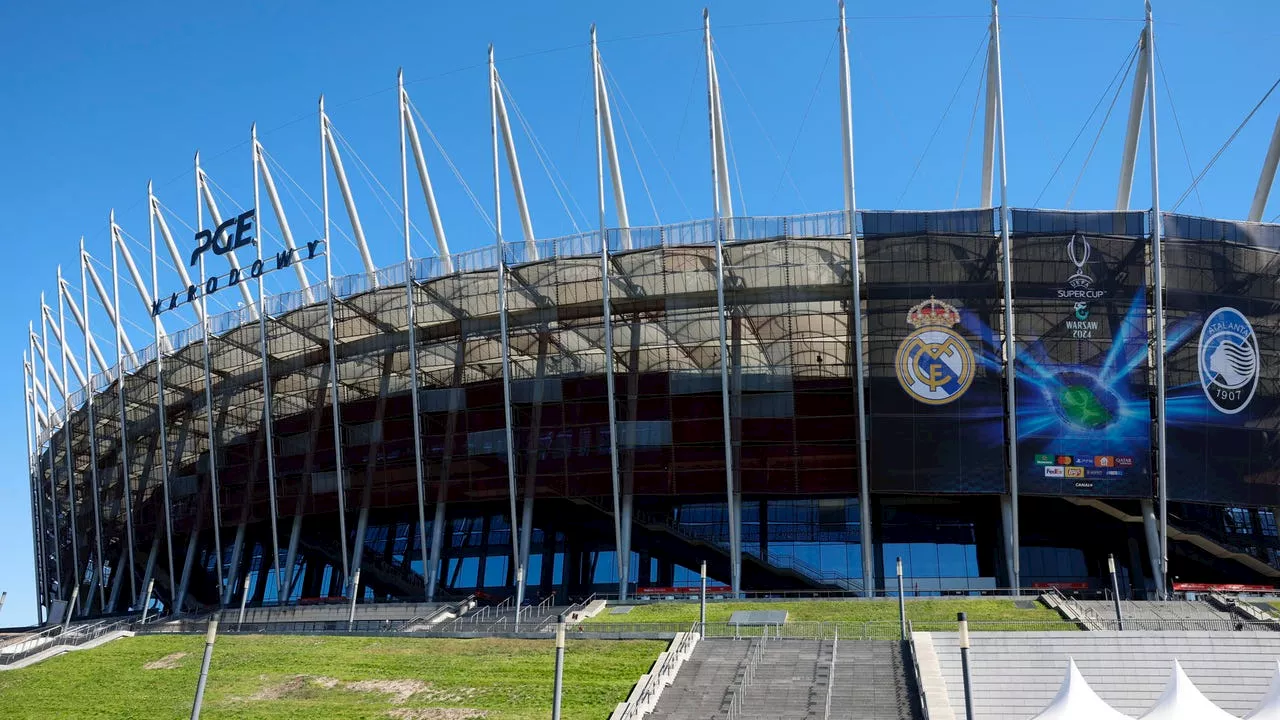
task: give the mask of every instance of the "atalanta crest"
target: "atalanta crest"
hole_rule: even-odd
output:
[[[1224,414],[1236,414],[1245,409],[1250,402],[1257,388],[1260,362],[1258,341],[1251,324],[1243,314],[1231,307],[1222,307],[1211,313],[1201,329],[1198,351],[1200,381],[1206,396],[1215,409]]]

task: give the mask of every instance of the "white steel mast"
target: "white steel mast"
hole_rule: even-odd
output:
[[[730,546],[731,589],[735,597],[741,592],[741,558],[739,496],[736,480],[730,401],[729,370],[730,359],[727,338],[727,312],[724,287],[725,268],[723,243],[732,237],[732,211],[728,185],[727,166],[724,162],[723,124],[709,19],[709,10],[703,9],[703,31],[707,70],[709,123],[712,158],[714,240],[720,362],[721,390],[727,500],[726,509]]]
[[[1152,214],[1151,221],[1153,275],[1155,295],[1154,303],[1155,321],[1155,368],[1157,388],[1157,447],[1159,514],[1160,567],[1158,578],[1160,599],[1167,598],[1168,556],[1168,490],[1167,477],[1165,342],[1164,285],[1162,251],[1162,222],[1159,191],[1158,145],[1154,43],[1154,25],[1150,0],[1145,5],[1148,104],[1148,123],[1151,183]]]
[[[1007,190],[1007,154],[1006,149],[998,0],[992,0],[991,41],[995,48],[993,55],[995,69],[997,134],[1000,193],[999,218],[1001,242],[1003,286],[1003,317],[1005,333],[1005,386],[1007,437],[1006,448],[1009,473],[1008,508],[1001,513],[1005,516],[1006,556],[1007,571],[1012,592],[1015,596],[1020,594],[1019,470],[1018,461],[1016,403],[1016,330],[1013,309],[1010,224]]]
[[[845,5],[842,0],[839,4],[839,14],[841,122],[845,209],[850,248],[850,282],[852,294],[850,313],[852,319],[854,387],[856,401],[859,480],[860,535],[863,594],[869,598],[875,595],[875,578],[867,439],[867,418],[865,404],[861,280],[857,234],[857,211],[855,185],[854,140],[852,117],[851,75]]]

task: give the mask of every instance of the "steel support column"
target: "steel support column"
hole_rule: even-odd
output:
[[[720,372],[726,482],[726,505],[730,544],[729,553],[731,572],[731,588],[735,596],[742,591],[740,575],[741,548],[736,498],[737,492],[730,404],[729,359],[727,332],[727,314],[724,285],[725,267],[723,246],[727,234],[722,212],[732,213],[727,187],[728,178],[724,176],[721,155],[723,142],[718,93],[708,12],[704,10],[704,42],[708,75],[708,103],[712,156],[712,178],[714,202],[714,240]]]
[[[279,556],[278,511],[276,495],[276,484],[272,398],[272,385],[270,373],[270,359],[268,349],[268,310],[265,304],[265,288],[263,278],[263,239],[259,230],[255,246],[257,253],[256,263],[251,267],[250,276],[256,275],[259,307],[258,319],[260,336],[260,352],[262,368],[263,424],[268,482],[272,556],[271,567],[274,571],[278,597],[282,590],[282,579],[279,567]],[[258,209],[260,193],[256,162],[251,157],[251,167],[253,171],[253,207]],[[258,144],[255,123],[251,128],[251,153],[256,157]]]
[[[414,293],[414,268],[410,240],[410,227],[408,199],[408,177],[406,147],[406,127],[407,115],[406,98],[403,85],[403,71],[398,72],[398,116],[400,124],[399,138],[401,163],[403,226],[406,308],[408,331],[408,351],[411,380],[411,403],[416,486],[419,526],[418,536],[421,540],[424,582],[427,574],[428,550],[425,542],[426,532],[425,509],[424,464],[422,452],[421,414],[419,392],[418,352],[416,336],[416,303]],[[425,165],[419,164],[419,170],[432,214],[431,218],[438,238],[442,237],[442,230],[434,205],[434,198],[425,171]]]
[[[224,606],[223,598],[225,590],[222,547],[220,530],[221,520],[218,466],[218,431],[213,410],[213,389],[209,336],[212,328],[208,320],[207,293],[200,297],[202,330],[201,335],[202,357],[202,367],[204,378],[204,399],[206,407],[206,419],[208,427],[208,446],[210,489],[210,495],[212,502],[212,522],[214,541],[216,579],[220,606]],[[195,206],[196,204],[197,232],[203,231],[203,211],[200,194],[200,183],[197,179]],[[205,287],[206,279],[205,254],[201,252],[199,260],[201,287]]]
[[[157,389],[157,433],[159,445],[166,539],[166,550],[171,612],[180,611],[180,607],[174,607],[180,600],[175,597],[175,583],[177,579],[174,570],[173,541],[173,530],[171,512],[170,481],[170,465],[167,444],[167,424],[163,368],[164,346],[167,341],[160,324],[158,312],[153,312],[155,346],[156,350],[155,366]],[[149,222],[149,241],[152,277],[152,297],[158,297],[158,272],[155,236],[156,231],[153,217]],[[152,184],[148,181],[148,198],[152,195]]]
[[[997,85],[997,111],[1000,194],[999,217],[1001,241],[1001,266],[1003,278],[1003,291],[1005,343],[1005,385],[1007,436],[1006,446],[1009,477],[1009,503],[1012,527],[1005,531],[1010,540],[1007,552],[1008,569],[1013,595],[1020,595],[1020,552],[1018,463],[1016,401],[1016,334],[1014,322],[1011,268],[1011,247],[1008,206],[1006,132],[1003,97],[998,0],[992,0],[992,41],[995,46],[995,77]]]
[[[69,525],[72,541],[72,555],[73,561],[72,586],[75,590],[82,584],[84,576],[79,560],[78,550],[79,546],[72,438],[70,417],[71,413],[69,387],[70,381],[67,371],[69,354],[64,332],[60,332],[60,354],[62,365],[63,399],[62,416],[61,420],[63,429],[69,504]],[[59,292],[59,307],[60,323],[63,314],[62,309],[64,303],[61,292]],[[58,272],[58,285],[62,285],[60,266]],[[76,608],[68,608],[69,618]],[[41,301],[43,309],[44,302],[42,294]]]
[[[1168,576],[1168,483],[1166,424],[1166,402],[1164,284],[1162,250],[1162,222],[1159,189],[1158,143],[1154,40],[1154,26],[1150,0],[1146,4],[1146,30],[1147,84],[1149,109],[1148,114],[1152,208],[1151,213],[1152,260],[1154,280],[1155,346],[1155,369],[1157,385],[1157,445],[1160,548],[1160,576],[1162,580],[1159,590],[1159,598],[1167,598],[1167,585],[1163,582]]]
[[[93,497],[93,505],[95,529],[95,561],[97,570],[95,577],[99,591],[99,608],[105,608],[106,604],[103,544],[102,543],[102,522],[98,468],[96,428],[96,420],[94,412],[93,361],[95,354],[90,351],[92,344],[92,335],[89,324],[89,311],[83,237],[80,246],[81,289],[83,312],[81,328],[84,336],[86,372],[89,382],[85,387],[87,420],[90,452],[90,478]],[[98,357],[100,364],[102,359],[99,353]]]
[[[494,184],[494,215],[497,257],[499,315],[500,319],[500,343],[505,429],[505,440],[511,525],[511,544],[517,589],[517,609],[522,607],[525,584],[523,569],[520,565],[520,554],[516,540],[518,533],[516,474],[512,419],[512,412],[508,309],[506,298],[508,269],[502,232],[502,212],[499,165],[499,118],[498,114],[500,91],[494,61],[493,49],[490,45],[488,57],[491,116],[492,156],[492,172]],[[531,231],[526,230],[526,244],[532,244]],[[513,148],[508,144],[509,151]]]
[[[857,234],[857,211],[855,185],[851,79],[847,29],[844,4],[840,3],[840,28],[841,66],[840,79],[845,211],[850,253],[849,274],[852,297],[850,309],[854,382],[853,387],[856,402],[859,481],[860,538],[863,594],[867,596],[874,595],[875,587],[869,470],[863,341],[860,256]]]
[[[343,582],[349,575],[346,523],[345,475],[338,372],[336,348],[336,332],[334,306],[335,302],[330,239],[330,220],[329,216],[327,155],[328,129],[327,117],[324,111],[324,98],[322,94],[319,101],[323,230],[325,254],[326,308],[328,355],[330,370],[329,384],[331,395],[335,457],[335,475]]]
[[[112,313],[115,335],[115,349],[116,353],[115,376],[120,428],[117,453],[120,460],[121,488],[125,512],[128,567],[130,586],[130,605],[135,605],[139,598],[135,563],[136,541],[133,524],[132,485],[128,455],[129,448],[127,426],[126,399],[124,388],[124,375],[125,371],[123,358],[125,337],[122,328],[119,295],[119,277],[117,259],[117,247],[122,241],[119,229],[114,220],[114,210],[111,210],[109,223],[112,242],[112,258],[113,304],[115,309]]]
[[[604,117],[602,87],[603,80],[596,39],[595,25],[591,29],[591,51],[595,89],[594,94],[597,190],[601,252],[602,312],[604,343],[604,361],[606,373],[610,462],[615,543],[620,601],[626,601],[629,588],[621,522],[621,490],[618,451],[618,432],[614,362],[611,288],[609,276],[610,254],[605,205],[603,129]],[[621,205],[614,200],[621,216]]]

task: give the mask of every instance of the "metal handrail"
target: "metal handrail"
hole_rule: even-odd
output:
[[[643,687],[626,704],[616,720],[637,720],[644,714],[640,708],[648,707],[665,685],[663,679],[689,650],[692,645],[697,642],[700,637],[693,627],[686,632],[678,634],[673,647],[669,648],[665,655],[651,670],[646,676]]]
[[[13,665],[25,659],[46,651],[53,647],[62,646],[79,647],[110,633],[125,629],[132,623],[128,620],[113,620],[72,627],[65,632],[59,632],[49,635],[42,633],[36,637],[47,638],[51,642],[42,642],[22,650],[0,655],[0,665]],[[28,643],[37,638],[27,638]],[[60,631],[60,627],[55,626]]]
[[[833,639],[831,660],[829,665],[828,682],[824,715],[824,720],[830,720],[832,694],[835,681],[835,670],[837,661],[838,645],[838,629],[836,635]]]
[[[733,688],[727,715],[727,720],[740,720],[743,716],[747,690],[754,682],[756,669],[763,658],[765,638],[761,638],[752,642],[744,659],[745,665],[741,682],[736,684]]]

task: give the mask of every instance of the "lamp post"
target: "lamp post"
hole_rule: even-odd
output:
[[[219,621],[218,614],[215,613],[209,620],[203,657],[195,697],[190,716],[191,720],[199,720],[204,693],[206,687],[208,674]]]
[[[701,561],[700,580],[700,592],[699,631],[701,635],[705,636],[706,614],[706,595],[707,577],[706,560]]]
[[[962,665],[966,720],[974,720],[974,714],[972,696],[972,684],[969,657],[970,642],[968,624],[965,612],[958,613],[959,631],[958,636]]]
[[[554,679],[552,720],[561,720],[561,707],[563,688],[563,676],[565,645],[565,615],[561,613],[558,617],[556,635],[556,649]]]
[[[1121,605],[1119,593],[1117,572],[1113,553],[1108,555],[1108,568],[1110,576],[1111,586],[1118,629],[1123,630],[1123,621]]]
[[[900,622],[900,635],[902,640],[905,640],[907,635],[906,630],[905,603],[903,573],[903,566],[901,557],[896,557],[896,572],[898,591]]]

